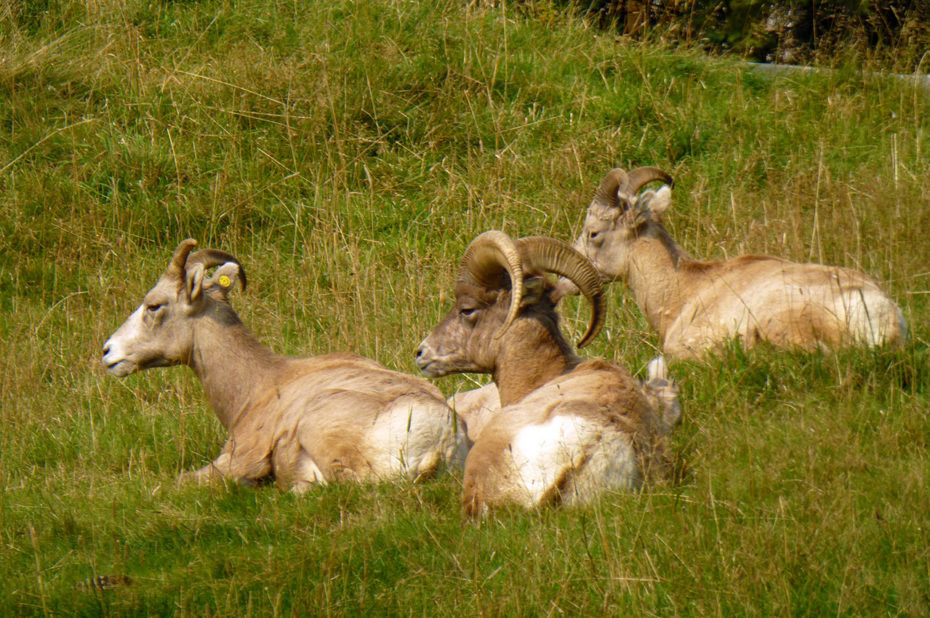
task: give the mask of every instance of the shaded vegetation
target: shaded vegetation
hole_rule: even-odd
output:
[[[930,47],[930,5],[922,0],[897,0],[886,2],[855,0],[833,0],[814,2],[799,0],[619,0],[566,1],[554,0],[550,3],[530,1],[518,3],[533,13],[551,11],[553,6],[570,7],[606,28],[634,37],[658,38],[698,43],[710,52],[732,52],[757,61],[797,64],[833,64],[837,58],[848,56],[870,58],[887,69],[903,72],[927,72],[926,53]]]

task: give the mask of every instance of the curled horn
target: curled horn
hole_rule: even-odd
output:
[[[516,317],[523,294],[523,270],[519,253],[513,240],[505,233],[498,231],[489,231],[481,234],[474,239],[463,256],[459,281],[490,289],[501,289],[505,284],[503,278],[505,272],[509,275],[511,286],[511,304],[504,324],[495,335],[495,339],[503,335]]]
[[[619,207],[618,190],[622,189],[626,192],[626,188],[629,183],[629,178],[626,172],[620,168],[616,168],[608,172],[595,192],[594,201],[602,206],[611,207]]]
[[[175,250],[165,274],[180,281],[184,279],[185,269],[188,256],[197,243],[196,240],[188,238],[182,241]]]
[[[591,342],[603,326],[606,310],[606,299],[600,276],[589,260],[569,245],[561,241],[545,237],[529,237],[517,240],[517,246],[525,263],[530,268],[553,273],[566,278],[574,283],[592,306],[592,313],[588,328],[578,344],[579,349]]]
[[[215,249],[204,249],[194,253],[188,257],[187,262],[188,266],[199,263],[203,264],[205,268],[210,268],[230,262],[235,263],[239,268],[239,278],[242,290],[246,289],[247,282],[244,269],[238,259],[232,255],[223,251]]]
[[[656,181],[661,181],[667,184],[671,187],[674,187],[674,182],[671,176],[662,170],[656,167],[640,167],[629,172],[626,192],[632,195],[638,192],[642,187],[651,182]]]

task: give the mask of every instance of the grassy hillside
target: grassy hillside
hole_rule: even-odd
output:
[[[540,11],[535,16],[460,2],[282,1],[13,0],[0,13],[0,614],[533,614],[923,614],[930,605],[928,273],[930,214],[930,100],[912,86],[846,66],[833,74],[765,77],[695,51],[631,44]],[[452,472],[421,485],[330,486],[298,498],[269,486],[257,489],[177,487],[175,476],[214,457],[225,438],[190,370],[158,369],[119,381],[103,374],[99,348],[159,276],[178,241],[189,236],[239,256],[251,286],[232,302],[245,321],[272,349],[294,355],[351,349],[400,370],[414,372],[413,350],[450,304],[452,279],[467,242],[484,229],[572,238],[600,177],[617,165],[659,164],[676,178],[672,232],[692,254],[713,258],[754,251],[861,268],[883,282],[902,307],[913,329],[906,349],[807,355],[764,349],[671,366],[681,385],[685,420],[674,439],[681,479],[636,495],[610,495],[589,508],[497,512],[483,525],[463,525],[457,508],[461,477]],[[608,327],[586,354],[615,358],[640,373],[658,344],[620,285],[612,287]],[[74,587],[92,574],[129,576],[131,583],[104,593]],[[573,298],[565,307],[566,329],[577,338],[588,311]],[[475,382],[464,376],[437,382],[447,394]]]

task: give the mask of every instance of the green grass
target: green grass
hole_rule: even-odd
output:
[[[0,614],[595,614],[924,614],[930,606],[930,459],[929,246],[930,103],[919,89],[848,66],[832,74],[767,78],[693,50],[619,41],[577,21],[455,2],[369,2],[52,0],[10,3],[0,18]],[[882,281],[904,309],[913,333],[906,349],[821,354],[729,350],[708,362],[672,364],[683,393],[684,422],[673,439],[679,479],[636,495],[609,495],[587,509],[502,510],[480,526],[463,524],[459,512],[460,475],[450,472],[423,484],[324,487],[298,498],[269,487],[177,487],[175,476],[214,457],[225,438],[191,372],[177,367],[115,380],[99,367],[100,347],[160,275],[178,241],[189,236],[238,255],[249,274],[250,289],[232,300],[241,316],[267,345],[289,355],[351,350],[413,373],[413,350],[449,305],[457,260],[472,237],[485,229],[572,238],[602,174],[615,165],[660,165],[677,179],[671,231],[690,252],[705,257],[766,253],[861,268]],[[641,374],[658,343],[620,285],[611,289],[608,326],[586,354],[617,359]],[[91,574],[127,574],[132,584],[103,593],[73,587]],[[578,338],[588,310],[573,298],[564,307],[566,329]],[[460,376],[437,382],[448,394],[474,380]]]

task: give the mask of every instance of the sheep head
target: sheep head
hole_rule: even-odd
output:
[[[197,242],[188,238],[179,244],[165,272],[156,284],[145,296],[142,303],[107,341],[103,349],[103,364],[111,374],[122,377],[143,369],[189,362],[193,343],[194,318],[209,312],[220,313],[216,311],[218,306],[228,307],[228,295],[238,278],[244,290],[247,278],[237,259],[228,253],[213,249],[207,249],[191,253]],[[207,268],[218,267],[211,277],[206,275]],[[229,308],[226,319],[235,314]]]
[[[516,319],[535,313],[556,323],[554,303],[550,295],[554,286],[544,277],[547,272],[566,277],[576,285],[592,304],[592,317],[587,331],[579,343],[579,347],[587,346],[603,325],[605,301],[599,277],[586,259],[568,245],[554,239],[539,237],[525,238],[515,241],[503,232],[489,231],[477,236],[465,252],[455,290],[456,304],[417,349],[417,366],[428,376],[437,377],[457,372],[489,373],[493,371],[502,344]]]
[[[634,241],[638,238],[656,232],[657,228],[662,226],[662,216],[671,203],[671,187],[674,181],[666,172],[654,167],[639,167],[628,173],[620,168],[611,170],[601,182],[587,211],[582,232],[574,244],[575,248],[588,258],[606,281],[624,280],[629,269],[630,251]],[[566,293],[577,293],[576,289],[564,279],[559,283],[555,296],[556,300]],[[661,181],[667,184],[657,191],[648,190],[638,194],[642,187],[653,181]]]

